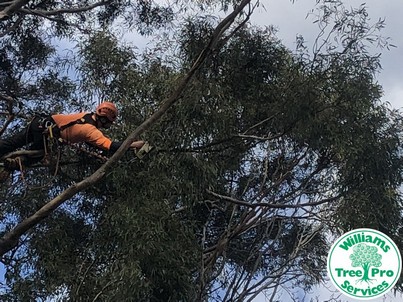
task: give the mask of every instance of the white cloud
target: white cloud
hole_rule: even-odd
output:
[[[393,108],[402,109],[403,107],[403,85],[396,83],[387,85],[387,89],[385,89],[385,95],[383,99],[391,104]]]
[[[295,297],[294,301],[289,295],[285,293],[281,295],[280,302],[309,302],[313,299],[312,301],[317,301],[321,302],[328,301],[353,302],[362,301],[362,300],[353,299],[343,295],[335,289],[331,282],[327,282],[326,284],[319,286],[315,287],[311,292],[305,293],[298,289],[291,290]],[[389,292],[383,296],[384,297],[369,300],[367,301],[374,302],[403,302],[403,294],[400,293],[395,295],[393,292]],[[269,302],[270,300],[266,298],[264,294],[260,294],[253,302]],[[333,298],[334,300],[330,300]]]
[[[384,96],[383,100],[390,102],[394,107],[399,108],[403,107],[403,61],[402,57],[403,51],[403,35],[401,35],[401,28],[403,28],[403,19],[400,14],[403,10],[403,1],[399,0],[388,0],[384,1],[374,0],[350,0],[345,2],[346,7],[356,7],[365,2],[371,23],[373,23],[380,19],[385,19],[385,27],[382,31],[383,37],[390,37],[390,42],[396,46],[396,48],[386,49],[373,49],[374,53],[378,53],[382,52],[381,61],[382,69],[377,77],[384,90]],[[259,25],[274,25],[278,30],[277,36],[281,39],[283,43],[291,49],[295,49],[295,36],[302,35],[308,43],[313,41],[318,33],[318,29],[311,17],[307,18],[307,14],[315,8],[316,0],[298,0],[294,3],[290,0],[261,0],[262,6],[258,8],[254,13],[253,22]]]

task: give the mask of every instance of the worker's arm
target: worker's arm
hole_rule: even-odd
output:
[[[113,153],[117,151],[122,144],[122,142],[114,141],[112,141],[103,134],[100,130],[95,127],[93,127],[90,132],[89,130],[88,132],[88,136],[87,141],[94,146],[106,151],[108,151],[113,154]],[[140,140],[141,141],[136,141],[132,143],[131,142],[130,148],[133,149],[139,149],[143,146],[145,142]]]
[[[115,142],[112,142],[110,146],[109,151],[113,153],[117,151],[122,144],[122,142],[118,142],[114,141]],[[143,146],[145,142],[141,140],[140,141],[136,141],[132,143],[131,144],[129,148],[134,149],[139,149]]]

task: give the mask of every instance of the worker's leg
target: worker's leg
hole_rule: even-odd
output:
[[[6,154],[24,146],[30,144],[29,150],[43,150],[44,148],[43,134],[42,119],[36,116],[29,124],[26,129],[15,135],[11,137],[0,141],[0,157]],[[28,166],[33,164],[41,160],[44,156],[27,156],[23,155],[16,158],[9,158],[4,162],[6,169],[11,170],[18,170],[21,166]]]
[[[0,158],[8,153],[15,151],[17,149],[22,147],[30,142],[29,139],[29,132],[27,128],[13,136],[3,139],[0,140]]]
[[[17,149],[22,147],[30,142],[31,137],[29,133],[29,125],[28,127],[16,134],[12,136],[5,139],[0,140],[0,158],[7,154],[16,150]],[[5,175],[9,171],[18,170],[21,163],[20,159],[9,158],[4,161],[4,167],[6,169],[1,172]]]
[[[30,145],[29,150],[36,150],[40,151],[45,149],[45,145],[46,141],[44,139],[44,124],[45,120],[43,118],[35,117],[32,121],[30,125],[30,128],[29,132],[31,139],[32,144]],[[26,156],[24,160],[24,164],[28,166],[29,166],[38,162],[43,159],[44,155],[43,153],[43,155],[35,156]]]

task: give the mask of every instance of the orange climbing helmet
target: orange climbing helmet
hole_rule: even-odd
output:
[[[110,122],[114,122],[116,119],[118,115],[118,111],[116,107],[113,103],[106,101],[98,105],[96,109],[96,114],[99,116],[105,116]]]

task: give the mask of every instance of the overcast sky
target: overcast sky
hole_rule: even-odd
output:
[[[393,107],[401,109],[403,106],[403,36],[402,32],[403,26],[403,0],[369,0],[365,1],[349,0],[345,0],[346,7],[358,7],[361,3],[366,3],[368,13],[371,20],[374,24],[379,18],[385,19],[386,26],[383,30],[383,36],[392,38],[390,42],[397,46],[389,50],[373,48],[373,52],[378,53],[382,52],[381,61],[382,69],[377,78],[379,82],[383,87],[384,91],[383,101],[390,102]],[[260,0],[265,8],[260,7],[254,13],[253,22],[260,25],[273,25],[278,29],[277,37],[281,39],[285,45],[291,49],[295,49],[295,37],[302,34],[307,42],[312,42],[317,35],[318,31],[317,25],[313,24],[313,17],[307,17],[308,12],[315,8],[316,0],[297,0],[293,4],[291,0]],[[331,296],[332,286],[328,284],[329,290],[323,286],[316,288],[312,293],[304,297],[304,293],[296,292],[298,298],[297,302],[309,302],[311,298],[318,297],[320,302],[325,301]],[[391,293],[382,298],[370,300],[372,302],[403,302],[403,294],[396,297]],[[282,302],[292,301],[288,295],[284,293],[281,299]],[[340,298],[343,302],[357,301],[341,295]],[[262,294],[255,302],[267,301]]]
[[[382,52],[381,60],[382,70],[377,79],[384,89],[384,95],[383,100],[391,103],[396,108],[403,108],[403,37],[402,33],[403,25],[403,0],[369,0],[365,1],[351,0],[345,0],[346,7],[357,7],[364,2],[366,4],[370,19],[374,23],[380,18],[385,19],[386,25],[383,31],[383,36],[391,37],[391,43],[397,46],[396,48],[386,49],[381,50],[374,47],[373,51],[377,53]],[[293,4],[291,0],[260,0],[265,8],[260,7],[254,13],[254,22],[260,25],[274,25],[278,30],[277,36],[291,49],[295,49],[295,38],[297,34],[303,35],[307,42],[313,41],[318,32],[317,24],[313,24],[313,17],[306,17],[309,11],[315,8],[316,0],[297,0]]]

